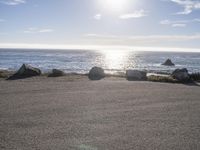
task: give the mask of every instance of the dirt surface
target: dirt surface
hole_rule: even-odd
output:
[[[70,78],[66,77],[57,78],[38,77],[21,80],[11,81],[0,80],[0,149],[3,150],[134,150],[200,150],[200,87],[197,85],[171,84],[165,83],[141,82],[132,82],[121,79],[106,79],[99,81],[90,81],[85,77]]]

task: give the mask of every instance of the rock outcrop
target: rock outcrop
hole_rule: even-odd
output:
[[[162,65],[169,66],[175,66],[174,62],[173,64],[171,60],[172,59],[167,59]]]
[[[8,80],[12,80],[26,78],[34,76],[38,76],[41,75],[41,70],[39,69],[26,64],[23,64],[17,72],[9,77]]]
[[[104,69],[103,69],[99,67],[94,67],[89,71],[88,78],[91,80],[99,80],[105,77]]]

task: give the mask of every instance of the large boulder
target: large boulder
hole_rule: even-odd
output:
[[[89,72],[88,78],[91,80],[99,80],[105,77],[104,69],[103,69],[99,67],[93,67]]]
[[[57,77],[64,76],[66,74],[62,71],[57,69],[53,69],[52,71],[53,72],[49,74],[48,77]]]
[[[181,82],[187,81],[191,78],[190,77],[188,73],[188,70],[185,68],[181,69],[176,69],[174,72],[173,70],[172,77],[179,81],[183,81]]]
[[[26,78],[28,77],[37,76],[41,75],[41,70],[37,68],[35,68],[29,65],[25,64],[23,64],[17,72],[8,78],[8,80],[11,79],[9,80],[18,79]]]
[[[167,59],[162,65],[169,66],[175,66],[174,62],[173,64],[171,60],[172,59]]]
[[[126,76],[127,80],[147,80],[147,73],[145,71],[133,70],[127,70],[126,72]]]

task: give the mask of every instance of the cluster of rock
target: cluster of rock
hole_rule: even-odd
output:
[[[23,64],[16,73],[15,73],[6,79],[9,80],[13,80],[26,78],[36,76],[40,76],[41,74],[41,70],[39,69],[26,64]],[[47,76],[50,77],[56,77],[63,76],[66,74],[62,71],[57,69],[53,69],[51,73]]]
[[[126,79],[129,80],[134,80],[132,81],[137,80],[147,80],[147,72],[145,71],[138,70],[132,69],[134,70],[127,70],[126,73]],[[88,79],[95,80],[99,80],[105,77],[104,69],[99,67],[93,67],[89,72],[88,77],[90,78]],[[178,79],[183,78],[182,76],[182,71],[183,70],[179,71],[178,70],[174,72],[173,76]],[[161,65],[170,66],[175,66],[175,64],[169,59],[168,59]],[[176,73],[177,71],[178,73],[178,74]],[[181,75],[179,75],[180,73]]]
[[[147,80],[147,73],[146,71],[136,70],[132,69],[134,70],[127,70],[126,73],[126,79],[130,81],[143,81]],[[182,82],[186,82],[190,80],[190,76],[187,69],[185,68],[181,69],[178,69],[174,70],[172,74],[170,76],[176,80]],[[99,67],[93,67],[90,71],[88,75],[88,78],[92,80],[99,80],[105,77],[104,69],[103,69]]]
[[[127,80],[146,80],[147,78],[147,73],[145,71],[133,70],[127,70],[126,72],[126,76]],[[93,67],[89,72],[88,77],[89,79],[94,80],[99,80],[105,77],[106,76],[103,68],[99,67]]]
[[[177,69],[172,72],[171,76],[178,81],[181,81],[182,82],[190,80],[190,76],[187,69],[185,68],[181,69]],[[172,59],[168,59],[161,65],[170,66],[175,66],[175,64],[170,60]]]
[[[126,76],[127,80],[141,80],[139,81],[143,80],[141,81],[147,80],[147,73],[146,71],[132,70],[127,70],[126,72]],[[177,69],[172,72],[171,76],[178,81],[182,82],[186,82],[190,80],[190,76],[187,69],[185,68],[181,69]]]
[[[8,78],[9,80],[20,79],[30,77],[37,76],[41,75],[41,70],[37,68],[33,67],[29,65],[23,64],[17,72],[12,75]],[[125,76],[127,80],[139,81],[143,81],[147,80],[147,73],[146,71],[136,70],[134,69],[130,69],[126,71],[126,75]],[[189,74],[187,69],[185,68],[181,69],[178,69],[174,70],[170,76],[174,79],[181,82],[189,81],[191,78],[191,76]],[[88,78],[91,80],[98,80],[103,79],[106,75],[103,68],[99,67],[94,67],[89,71]],[[58,77],[63,76],[66,74],[62,71],[57,69],[53,69],[51,73],[47,76],[50,77]],[[165,65],[172,66],[175,64],[173,63],[172,63],[170,59],[167,59],[165,63],[162,64]],[[198,77],[200,76],[198,73]],[[194,76],[197,77],[197,75]]]

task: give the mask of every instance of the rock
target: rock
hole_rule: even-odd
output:
[[[145,71],[133,70],[127,70],[126,72],[126,76],[127,80],[147,80],[147,73]]]
[[[176,64],[172,63],[171,59],[167,59],[162,65],[169,66],[174,66]]]
[[[194,81],[200,81],[200,73],[192,73],[191,75],[190,73],[190,78]]]
[[[188,73],[188,70],[185,68],[181,69],[176,69],[174,72],[173,70],[172,77],[179,81],[187,81],[191,78],[190,77]]]
[[[41,70],[37,68],[35,68],[29,65],[23,64],[17,72],[8,78],[8,80],[20,79],[34,76],[38,76],[41,75]]]
[[[88,78],[92,80],[99,80],[105,77],[104,69],[103,69],[99,67],[93,67],[89,72]]]
[[[15,72],[8,70],[0,70],[0,78],[7,78],[13,74]]]
[[[57,69],[53,69],[52,71],[53,72],[49,74],[48,77],[57,77],[64,76],[66,74],[62,71]]]

